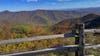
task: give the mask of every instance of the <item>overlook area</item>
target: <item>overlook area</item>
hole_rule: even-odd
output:
[[[96,14],[91,13],[93,14],[88,14],[84,16],[71,19],[67,19],[63,20],[62,21],[52,25],[36,25],[32,23],[33,24],[26,24],[22,23],[22,24],[17,23],[11,24],[13,21],[7,21],[5,18],[5,21],[1,21],[0,30],[1,28],[0,33],[1,31],[0,38],[1,41],[4,40],[16,39],[23,38],[29,38],[37,36],[51,35],[56,34],[63,34],[71,32],[74,25],[78,23],[83,23],[85,24],[85,28],[88,29],[99,29],[100,25],[99,20],[100,16]],[[2,45],[0,46],[1,54],[7,54],[14,53],[23,52],[35,50],[39,50],[47,48],[51,48],[63,46],[67,45],[71,45],[75,43],[75,38],[57,38],[49,40],[44,40],[34,41],[21,43],[15,44],[10,44]],[[85,43],[94,44],[94,45],[99,44],[100,44],[100,41],[98,40],[100,35],[98,34],[88,33],[85,37]],[[99,54],[99,49],[97,50],[93,50],[91,49],[90,51],[90,49],[86,51],[86,54],[91,54],[96,55],[98,56]],[[62,54],[58,54],[59,52],[53,53],[43,54],[44,55],[58,55],[56,56],[60,55],[64,55],[64,54],[65,52],[66,54],[66,51],[64,51],[64,53],[63,53],[61,51],[60,53]],[[70,56],[71,55],[70,53],[72,52],[67,52]],[[71,54],[74,56],[74,53]],[[94,54],[95,52],[97,54]],[[93,51],[94,53],[92,53]],[[42,54],[41,55],[40,55],[41,56]]]
[[[100,0],[0,0],[0,56],[100,56]]]

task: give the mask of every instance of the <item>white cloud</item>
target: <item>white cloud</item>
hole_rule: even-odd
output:
[[[27,0],[27,2],[38,2],[38,0]]]
[[[38,2],[40,0],[25,0],[28,2]],[[65,1],[73,1],[71,0],[55,0],[60,2]]]

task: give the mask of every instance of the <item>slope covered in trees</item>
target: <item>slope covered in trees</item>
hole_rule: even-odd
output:
[[[73,11],[64,11],[50,10],[35,10],[33,11],[26,11],[14,12],[6,11],[0,12],[0,21],[7,21],[12,24],[42,24],[43,25],[54,24],[60,21],[67,19],[80,17],[89,13],[85,12],[81,12]]]
[[[100,27],[100,15],[96,15],[96,14],[89,14],[82,17],[79,17],[79,18],[74,18],[74,19],[66,19],[66,20],[64,20],[54,25],[53,25],[53,28],[52,29],[55,30],[55,32],[57,32],[57,33],[66,33],[66,32],[69,32],[73,26],[75,25],[76,23],[84,23],[85,24],[85,28],[99,28]],[[55,30],[56,29],[56,30]]]

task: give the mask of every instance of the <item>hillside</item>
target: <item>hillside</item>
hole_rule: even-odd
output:
[[[53,25],[53,30],[55,30],[55,32],[57,32],[57,33],[66,33],[66,31],[69,32],[75,23],[76,24],[76,23],[85,23],[85,28],[97,28],[97,27],[100,27],[100,15],[96,15],[96,14],[88,14],[89,15],[83,16],[84,17],[74,18],[74,19],[67,19],[60,22],[54,25]],[[56,31],[55,29],[57,29]],[[59,31],[58,31],[59,30]]]
[[[5,22],[7,22],[13,24],[29,24],[44,25],[52,25],[57,23],[63,20],[70,19],[72,19],[82,17],[88,14],[92,13],[100,15],[100,8],[98,7],[96,8],[88,8],[82,9],[68,10],[40,10],[26,11],[13,12],[9,11],[4,11],[0,12],[0,21]]]
[[[11,23],[18,24],[44,24],[42,25],[47,24],[54,24],[66,19],[71,19],[81,17],[86,15],[92,13],[100,15],[100,7],[95,7],[97,8],[91,8],[77,9],[68,10],[64,9],[65,10],[61,9],[63,10],[40,10],[26,11],[13,12],[9,11],[4,11],[0,12],[0,21],[3,20],[3,21],[7,21]]]
[[[85,16],[81,18],[80,17],[81,22],[85,23],[87,29],[88,28],[95,28],[100,26],[100,15],[93,14],[89,14]]]
[[[4,21],[5,22],[6,21],[12,24],[12,23],[15,24],[44,24],[42,25],[47,24],[54,24],[66,19],[75,18],[83,16],[87,14],[86,12],[82,12],[70,11],[64,11],[50,10],[36,10],[34,11],[26,11],[14,12],[6,11],[0,12],[0,21]]]

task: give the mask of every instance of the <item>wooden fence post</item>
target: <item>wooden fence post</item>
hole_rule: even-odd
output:
[[[75,44],[78,45],[79,45],[78,50],[75,51],[75,56],[84,56],[85,55],[84,46],[84,24],[80,23],[81,24],[76,24],[74,28],[75,40]]]
[[[78,34],[79,38],[79,56],[85,56],[85,53],[84,46],[85,48],[84,43],[84,27],[85,29],[84,24],[80,23],[78,27],[79,29],[79,36]]]

